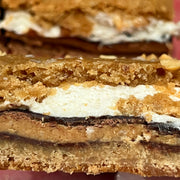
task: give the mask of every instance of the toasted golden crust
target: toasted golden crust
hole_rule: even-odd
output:
[[[127,13],[135,15],[142,14],[146,15],[147,14],[151,14],[155,16],[159,16],[164,18],[167,19],[171,19],[172,17],[173,5],[173,1],[171,0],[136,0],[132,4],[132,0],[108,0],[104,1],[100,0],[75,0],[68,0],[64,1],[60,0],[44,0],[43,2],[40,0],[20,0],[16,1],[6,0],[2,0],[2,6],[7,8],[14,9],[27,9],[40,15],[41,16],[47,17],[48,13],[51,13],[50,19],[51,19],[55,16],[57,19],[57,15],[61,15],[73,10],[77,10],[77,9],[83,12],[93,13],[99,10],[107,12],[114,12],[114,10],[122,10],[127,12]]]
[[[2,88],[7,89],[9,84],[12,79],[12,87],[16,80],[16,87],[19,83],[22,85],[27,83],[30,85],[34,85],[37,83],[42,83],[46,87],[53,87],[58,86],[65,82],[76,83],[82,83],[88,81],[95,81],[99,83],[105,84],[116,85],[124,85],[135,86],[141,84],[145,85],[156,84],[165,85],[173,81],[178,87],[180,83],[179,68],[174,71],[170,70],[162,65],[159,59],[155,56],[145,56],[133,58],[118,58],[115,56],[102,56],[99,58],[81,58],[47,59],[32,57],[14,56],[9,55],[5,56],[0,56],[0,65],[1,69],[0,73],[1,83]],[[177,61],[172,59],[168,56],[165,56],[166,59],[169,58],[169,61],[173,63]],[[8,81],[2,79],[5,77],[8,78]],[[5,83],[5,86],[2,85]]]

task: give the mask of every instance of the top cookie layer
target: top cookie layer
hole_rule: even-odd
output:
[[[115,10],[124,11],[128,13],[128,14],[137,15],[141,14],[148,15],[150,14],[155,16],[156,17],[160,17],[166,19],[172,19],[173,11],[173,1],[171,0],[135,0],[132,4],[132,0],[108,0],[104,1],[100,0],[68,0],[64,1],[60,0],[42,0],[28,0],[20,0],[16,1],[6,0],[2,0],[2,6],[11,9],[26,9],[40,15],[46,17],[50,12],[52,16],[49,16],[49,19],[54,20],[54,17],[58,18],[57,17],[70,11],[78,10],[83,12],[94,13],[99,10],[107,12],[114,12]]]
[[[171,58],[170,56],[163,55],[160,59],[153,55],[147,57],[145,56],[139,57],[132,59],[117,58],[113,56],[102,56],[99,59],[95,58],[78,58],[70,59],[72,58],[64,59],[41,59],[33,57],[4,56],[0,56],[0,69],[1,67],[0,77],[4,83],[4,78],[15,79],[21,80],[21,84],[26,82],[33,84],[37,82],[41,82],[47,87],[52,87],[58,86],[65,82],[80,83],[90,81],[94,81],[98,83],[113,85],[123,85],[134,86],[142,84],[144,85],[153,84],[160,84],[175,83],[178,87],[180,84],[179,73],[180,65],[179,61]],[[15,83],[13,79],[11,85]],[[7,87],[5,83],[5,90]],[[3,83],[0,84],[3,86]]]

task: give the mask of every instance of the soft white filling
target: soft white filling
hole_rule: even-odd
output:
[[[170,125],[168,126],[172,126],[180,130],[180,118],[176,118],[168,115],[161,115],[151,112],[152,118],[151,124],[152,123],[164,123]]]
[[[120,86],[115,87],[111,86],[102,86],[104,87],[98,86],[86,87],[81,85],[77,86],[73,85],[68,88],[70,89],[65,90],[61,88],[56,88],[56,94],[52,96],[49,96],[40,103],[36,102],[34,99],[23,101],[20,103],[29,106],[30,110],[34,112],[41,113],[46,113],[52,116],[67,117],[86,117],[90,116],[117,115],[121,114],[116,107],[117,103],[120,98],[127,99],[130,95],[134,95],[138,99],[142,99],[148,95],[153,95],[158,92],[152,87],[148,87],[141,85],[136,87]]]
[[[123,42],[147,41],[166,42],[169,40],[172,35],[180,35],[180,23],[174,24],[176,23],[150,18],[150,24],[142,28],[131,28],[127,30],[123,31],[118,31],[114,24],[113,19],[110,15],[100,12],[94,17],[88,17],[94,24],[94,26],[91,34],[88,38],[89,41],[98,42],[105,44],[111,44]],[[14,32],[19,35],[28,33],[27,32],[31,29],[35,31],[40,35],[44,37],[57,38],[61,36],[61,27],[57,26],[54,26],[49,29],[45,29],[33,21],[32,15],[30,13],[23,11],[16,11],[18,12],[11,11],[7,11],[4,20],[0,21],[0,28],[3,29]]]
[[[112,44],[120,42],[127,42],[146,41],[167,42],[171,37],[172,36],[178,36],[180,33],[180,22],[176,24],[176,23],[173,22],[160,20],[152,18],[149,19],[150,23],[147,26],[139,28],[131,28],[127,30],[122,31],[118,31],[114,24],[112,19],[110,17],[103,13],[99,13],[97,16],[94,21],[94,26],[93,31],[90,37],[89,36],[89,41],[100,42],[103,44]]]
[[[61,35],[61,30],[59,26],[55,26],[50,28],[51,29],[46,29],[42,27],[35,22],[34,22],[32,17],[28,12],[20,11],[15,12],[11,11],[7,11],[5,15],[5,16],[4,20],[0,21],[0,28],[3,29],[10,31],[15,32],[15,33],[20,35],[28,33],[28,32],[30,29],[33,30],[42,36],[52,38],[60,37]]]
[[[60,117],[85,117],[94,116],[98,117],[108,115],[114,116],[119,115],[123,115],[117,108],[117,103],[120,98],[127,99],[132,95],[141,100],[145,98],[146,96],[150,95],[152,96],[160,92],[156,90],[153,86],[149,86],[141,85],[134,87],[122,86],[120,85],[115,87],[106,85],[104,86],[95,86],[89,87],[81,85],[72,85],[67,89],[60,88],[56,88],[56,94],[47,97],[40,103],[36,101],[33,98],[29,100],[21,100],[17,103],[28,106],[30,111],[42,114],[46,114],[51,116]],[[152,123],[155,122],[170,123],[170,125],[174,126],[180,129],[180,118],[177,118],[166,115],[159,115],[152,112],[147,112],[141,115],[142,116],[146,117],[146,114],[152,114]],[[172,96],[170,94],[169,96],[172,100],[176,97],[175,101],[180,101],[176,94]],[[10,102],[5,101],[4,105],[10,104]],[[178,96],[179,88],[175,88]],[[87,132],[91,132],[90,130]]]

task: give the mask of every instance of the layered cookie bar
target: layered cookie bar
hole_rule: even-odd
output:
[[[168,53],[170,49],[172,36],[176,36],[179,35],[180,29],[180,24],[176,24],[172,22],[173,18],[173,0],[136,0],[132,2],[131,0],[108,0],[104,1],[100,0],[80,0],[76,1],[72,0],[68,0],[65,2],[61,0],[42,1],[38,0],[19,0],[15,1],[7,0],[1,0],[1,15],[0,28],[2,31],[0,36],[1,38],[1,50],[14,54],[33,54],[37,56],[52,56],[61,57],[67,54],[75,56],[80,54],[84,55],[97,56],[100,54],[114,54],[127,55],[147,53],[153,53],[157,54]]]
[[[93,58],[41,59],[30,56],[22,57],[5,55],[0,57],[0,169],[8,169],[42,171],[51,172],[58,171],[62,171],[70,173],[77,172],[84,172],[88,174],[96,174],[106,172],[115,172],[119,171],[139,174],[145,176],[180,176],[180,87],[180,61],[173,59],[165,54],[159,58],[153,55],[149,56],[143,56],[131,59],[117,58],[114,56],[102,56],[99,58]]]

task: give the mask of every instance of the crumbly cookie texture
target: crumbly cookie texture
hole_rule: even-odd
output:
[[[93,23],[89,17],[94,17],[100,12],[104,12],[111,17],[117,29],[127,28],[133,24],[133,27],[139,27],[144,26],[149,23],[147,17],[154,17],[158,19],[172,20],[173,11],[172,4],[173,4],[171,0],[164,0],[160,1],[156,0],[148,1],[150,0],[136,0],[136,2],[132,4],[131,0],[122,0],[118,1],[114,0],[113,1],[109,0],[105,2],[101,0],[93,1],[85,0],[69,0],[65,2],[61,0],[60,1],[56,0],[46,1],[33,0],[28,1],[26,0],[21,0],[14,2],[9,1],[11,0],[2,0],[1,4],[5,9],[16,10],[24,10],[29,12],[33,14],[33,18],[37,23],[46,28],[50,27],[53,25],[58,25],[62,28],[66,29],[68,33],[72,36],[77,36],[87,37],[91,34],[93,27]]]
[[[18,81],[23,84],[27,84],[34,85],[37,83],[41,83],[47,87],[54,87],[59,85],[64,82],[77,82],[96,81],[99,83],[114,85],[128,85],[135,86],[141,84],[161,84],[173,82],[179,84],[179,69],[175,69],[174,71],[170,70],[166,67],[162,66],[161,63],[164,60],[163,55],[160,59],[153,55],[147,56],[144,55],[139,57],[133,58],[118,58],[111,56],[116,59],[109,59],[102,55],[103,59],[99,58],[70,58],[64,59],[60,58],[55,59],[53,58],[49,59],[37,58],[30,56],[22,57],[24,56],[14,56],[9,55],[5,56],[0,56],[0,65],[1,69],[0,74],[0,78],[3,80],[1,84],[3,87],[7,87],[2,85],[3,83],[9,83],[11,79]],[[168,57],[169,61],[173,63],[178,61],[172,59]],[[5,81],[7,77],[10,80]],[[16,85],[20,83],[17,82]]]
[[[180,176],[179,161],[180,155],[179,151],[175,153],[176,152],[171,152],[171,150],[160,144],[148,144],[144,143],[140,144],[132,143],[131,144],[120,142],[91,143],[81,144],[74,144],[54,145],[46,143],[39,143],[35,141],[29,143],[27,139],[19,138],[14,138],[7,135],[3,136],[3,134],[0,139],[0,168],[6,169],[7,168],[12,169],[54,172],[58,170],[70,173],[77,172],[85,172],[88,174],[97,174],[107,172],[118,172],[116,171],[127,172],[137,174],[145,176],[173,176],[178,177]]]
[[[151,14],[157,16],[163,17],[166,19],[172,19],[173,3],[171,0],[160,0],[162,1],[154,0],[137,0],[133,4],[131,0],[108,0],[104,1],[100,0],[95,0],[91,1],[87,0],[75,0],[77,1],[71,0],[64,1],[60,0],[52,0],[48,1],[46,0],[42,2],[43,1],[37,0],[29,0],[31,1],[25,0],[12,1],[10,0],[2,0],[1,2],[2,6],[11,9],[28,9],[28,10],[36,13],[44,17],[47,17],[49,12],[52,14],[49,18],[52,20],[55,16],[57,18],[59,14],[64,14],[69,12],[70,11],[79,10],[79,12],[82,12],[95,13],[100,10],[107,12],[114,12],[114,10],[122,10],[130,14],[136,15],[141,14],[145,15],[146,14]]]
[[[127,115],[132,114],[135,116],[140,116],[144,113],[149,112],[154,112],[158,114],[165,115],[170,115],[174,117],[180,117],[180,112],[179,114],[180,108],[180,101],[174,101],[170,98],[168,97],[170,96],[162,93],[158,93],[153,96],[146,96],[143,100],[139,100],[132,96],[128,99],[120,99],[118,105],[118,109],[122,111],[123,114]],[[147,115],[147,122],[148,120],[148,116],[152,116],[151,115]],[[149,117],[150,120],[153,118]]]

